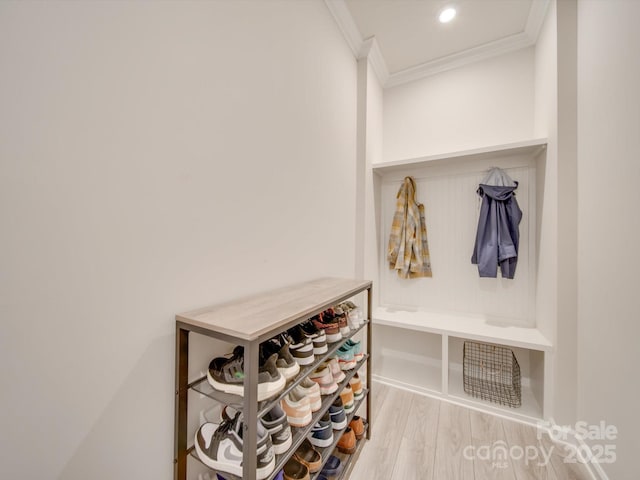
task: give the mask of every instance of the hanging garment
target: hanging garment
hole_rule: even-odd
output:
[[[518,183],[510,179],[508,175],[500,169],[492,169],[484,180],[500,183],[499,185],[480,184],[477,193],[482,199],[475,244],[471,261],[473,264],[477,264],[480,277],[497,277],[497,267],[500,266],[502,278],[514,279],[517,261],[519,242],[519,224],[522,218],[522,213],[516,200],[515,193]],[[500,170],[499,173],[492,170]]]
[[[424,206],[416,202],[415,197],[416,188],[414,178],[406,177],[397,194],[396,208],[391,229],[387,254],[387,260],[391,269],[396,269],[400,278],[432,277],[428,245]]]

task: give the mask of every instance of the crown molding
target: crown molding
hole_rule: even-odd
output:
[[[356,58],[360,57],[363,44],[363,38],[344,0],[325,0],[325,3],[335,20],[344,37]]]
[[[390,74],[384,58],[379,47],[379,45],[375,37],[371,37],[364,41],[358,58],[367,58],[377,76],[380,83],[384,86],[388,81]]]
[[[457,68],[473,63],[508,53],[531,46],[534,43],[526,33],[522,32],[495,41],[454,54],[445,56],[435,60],[423,63],[391,74],[384,88],[400,85],[439,73]]]
[[[449,70],[532,46],[536,43],[551,0],[533,0],[529,13],[524,31],[495,41],[417,65],[394,73],[390,73],[375,37],[364,40],[349,10],[345,0],[324,0],[349,46],[357,59],[367,58],[384,88],[396,86]]]

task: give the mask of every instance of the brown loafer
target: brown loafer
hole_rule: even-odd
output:
[[[357,416],[354,416],[349,425],[349,426],[353,431],[356,439],[359,440],[363,438],[365,430],[364,427],[364,423],[361,417]]]
[[[287,461],[284,467],[284,480],[310,480],[309,472],[308,468],[305,464],[301,463],[293,457]]]
[[[322,463],[322,457],[319,452],[315,449],[308,439],[305,439],[298,449],[296,451],[293,457],[299,462],[307,466],[310,473],[314,473],[320,470]]]
[[[337,445],[338,450],[342,453],[349,454],[353,454],[356,450],[356,438],[354,433],[351,427],[347,427],[347,428],[341,437]]]

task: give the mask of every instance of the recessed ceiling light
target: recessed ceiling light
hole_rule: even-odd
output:
[[[455,8],[451,7],[448,7],[441,11],[441,12],[439,16],[439,21],[442,23],[447,23],[454,19],[457,13]]]

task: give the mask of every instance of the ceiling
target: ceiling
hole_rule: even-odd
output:
[[[377,69],[383,78],[383,83],[398,84],[474,61],[533,45],[536,40],[545,15],[549,0],[325,0],[357,56],[363,56],[362,50],[368,39],[372,40],[378,52]],[[447,25],[438,22],[438,15],[446,6],[454,6],[457,10],[457,17]]]

